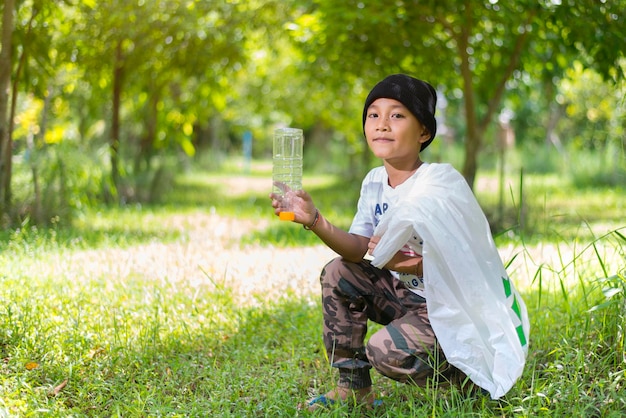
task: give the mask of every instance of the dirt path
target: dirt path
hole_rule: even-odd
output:
[[[282,248],[239,245],[239,238],[255,229],[265,228],[270,220],[258,222],[222,217],[216,214],[198,212],[188,215],[177,215],[167,219],[167,228],[180,231],[181,238],[173,242],[153,242],[126,248],[115,248],[73,251],[50,260],[33,261],[33,265],[21,267],[29,269],[29,274],[49,274],[55,277],[64,277],[71,281],[95,277],[105,277],[116,283],[122,283],[127,279],[135,277],[150,277],[154,280],[173,284],[180,283],[194,287],[208,287],[225,286],[231,289],[238,302],[249,306],[286,295],[301,297],[317,298],[319,294],[319,274],[324,264],[336,255],[324,245],[299,248]]]

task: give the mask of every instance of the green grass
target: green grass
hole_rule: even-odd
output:
[[[205,280],[178,280],[125,269],[126,264],[142,262],[124,258],[125,251],[168,243],[183,254],[196,214],[205,213],[267,223],[267,228],[252,229],[237,242],[227,241],[224,247],[241,249],[242,258],[257,247],[318,245],[312,234],[293,224],[278,222],[270,212],[266,168],[258,168],[248,175],[193,173],[180,176],[163,206],[92,210],[70,225],[56,224],[44,230],[27,225],[0,235],[0,416],[67,417],[222,416],[226,417],[361,416],[417,417],[566,416],[619,417],[626,408],[626,297],[626,238],[623,190],[601,189],[580,191],[552,176],[527,177],[526,189],[532,229],[520,233],[516,228],[516,204],[507,204],[509,231],[498,236],[498,244],[515,246],[512,277],[519,282],[531,319],[531,348],[523,377],[505,397],[497,401],[453,387],[419,388],[398,384],[373,373],[375,387],[385,406],[371,413],[349,405],[313,415],[296,410],[298,403],[331,387],[337,375],[328,367],[321,341],[321,309],[319,300],[299,297],[286,288],[278,298],[259,298],[250,304],[242,303],[220,273],[202,273]],[[308,175],[305,185],[325,214],[347,228],[359,188],[331,177]],[[62,266],[93,258],[92,269],[70,277]],[[497,203],[493,187],[478,188],[477,193],[488,210]],[[542,244],[556,249],[551,263],[541,262]]]
[[[517,174],[507,176],[504,181],[503,194],[504,219],[495,222],[494,233],[504,230],[516,229],[515,234],[520,235],[520,222],[524,223],[522,234],[527,243],[558,239],[566,241],[576,239],[590,241],[597,235],[624,225],[623,220],[626,209],[626,189],[613,187],[578,188],[566,178],[553,174]],[[489,217],[496,219],[500,197],[496,190],[498,186],[495,173],[486,173],[478,180],[475,191],[480,202]]]

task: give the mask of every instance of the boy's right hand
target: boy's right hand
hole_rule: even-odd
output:
[[[310,225],[314,220],[316,212],[316,207],[310,195],[305,190],[298,190],[294,191],[285,186],[284,188],[279,185],[278,186],[283,190],[285,194],[288,194],[291,200],[291,206],[295,216],[294,222],[305,225]],[[274,213],[278,216],[281,211],[281,203],[282,197],[280,194],[270,193],[271,204],[274,209]]]

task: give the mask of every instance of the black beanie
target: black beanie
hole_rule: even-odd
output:
[[[366,99],[363,114],[363,127],[365,124],[368,108],[374,101],[380,98],[394,99],[402,103],[428,130],[431,136],[428,140],[421,145],[421,150],[425,149],[432,141],[436,134],[436,130],[437,126],[435,116],[436,104],[437,98],[435,89],[428,83],[404,74],[395,74],[387,77],[374,86]]]

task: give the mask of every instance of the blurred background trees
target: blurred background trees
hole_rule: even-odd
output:
[[[51,2],[44,0],[5,0],[0,6],[2,17],[0,64],[0,225],[10,225],[27,218],[41,224],[100,203],[155,202],[176,173],[193,165],[214,170],[225,157],[242,154],[242,137],[252,134],[254,158],[270,157],[272,131],[279,126],[297,126],[306,130],[307,167],[345,175],[347,180],[360,178],[373,162],[363,140],[361,121],[362,104],[370,87],[388,73],[406,72],[431,82],[439,90],[438,139],[426,152],[426,161],[453,160],[472,186],[480,169],[494,167],[504,148],[519,150],[516,167],[544,172],[567,168],[581,151],[600,156],[597,168],[572,172],[573,180],[621,185],[626,184],[624,50],[626,1],[568,0],[461,1],[451,0],[346,1],[320,0],[135,0],[80,0]],[[458,158],[449,150],[459,149]]]

